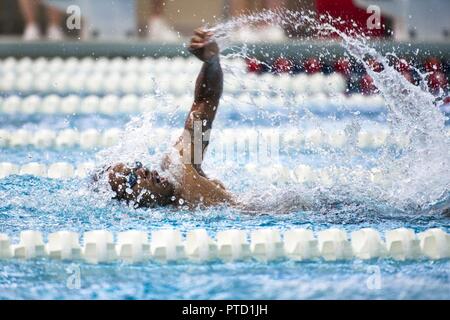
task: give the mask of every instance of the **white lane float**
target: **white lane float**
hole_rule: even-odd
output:
[[[55,146],[61,148],[70,148],[76,146],[79,142],[79,132],[73,129],[63,129],[57,136],[55,142]]]
[[[19,170],[20,170],[19,166],[16,165],[11,163],[6,162],[2,162],[1,164],[0,162],[0,179],[3,178],[13,175],[19,174]]]
[[[77,166],[77,167],[74,173],[74,176],[80,178],[85,178],[89,176],[93,171],[95,168],[95,163],[91,162],[84,162]]]
[[[89,263],[97,264],[98,263],[106,263],[111,262],[117,259],[116,249],[112,233],[108,231],[104,230],[93,230],[95,231],[84,232],[84,246],[82,251],[84,259]]]
[[[28,230],[20,232],[20,240],[19,244],[12,246],[15,259],[16,258],[25,259],[32,259],[36,258],[45,257],[46,255],[45,245],[43,240],[42,233],[37,231]]]
[[[386,245],[389,256],[394,259],[404,261],[402,260],[414,259],[418,258],[421,254],[420,247],[420,241],[417,237],[413,230],[405,228],[397,228],[399,229],[391,230],[386,232]]]
[[[56,134],[54,131],[46,129],[42,129],[37,131],[32,135],[31,139],[31,143],[34,147],[41,148],[49,148],[54,146],[56,138]]]
[[[61,100],[60,111],[61,113],[66,114],[72,114],[72,115],[78,112],[81,105],[81,100],[79,96],[77,95],[72,94],[65,97]]]
[[[47,177],[47,167],[46,165],[35,162],[31,162],[22,166],[19,173],[21,175],[30,175],[40,177]]]
[[[48,169],[48,173],[47,177],[53,179],[69,179],[74,177],[75,170],[74,169],[73,165],[70,164],[65,162],[58,162],[50,165]]]
[[[185,258],[185,251],[184,246],[182,242],[182,238],[181,234],[179,230],[169,229],[164,229],[152,232],[151,245],[151,254],[154,259],[167,262],[179,260]]]
[[[376,230],[369,228],[364,228],[357,231],[351,232],[351,243],[354,257],[365,260],[369,259],[383,257],[386,255],[386,249],[385,245],[382,240],[380,234]]]
[[[242,230],[226,230],[218,232],[216,237],[217,241],[218,249],[218,255],[220,259],[227,261],[232,261],[246,259],[250,257],[251,253],[250,246],[247,240],[247,233]]]
[[[217,243],[210,237],[205,229],[196,229],[188,232],[186,236],[185,247],[185,251],[188,258],[195,261],[204,261],[213,259],[217,258],[218,250]]]
[[[332,261],[348,259],[352,258],[352,248],[345,231],[336,228],[333,228],[318,232],[317,239],[318,237],[318,243],[319,251],[322,257],[327,261]]]
[[[250,237],[251,239],[251,243],[250,247],[253,257],[259,260],[267,261],[279,259],[284,256],[284,246],[279,230],[275,229],[261,229],[252,231]]]
[[[305,137],[305,143],[307,146],[314,147],[318,147],[322,145],[327,141],[329,140],[329,139],[324,131],[320,129],[311,129],[306,132]]]
[[[374,147],[374,140],[373,135],[371,132],[367,131],[361,131],[358,133],[358,137],[357,146],[362,149],[370,149]]]
[[[303,143],[304,143],[304,138],[303,133],[296,129],[289,129],[283,132],[283,138],[282,140],[285,145],[290,147],[297,148]]]
[[[118,92],[119,90],[119,86],[120,84],[122,79],[120,73],[116,72],[111,72],[109,78],[108,77],[108,81],[105,82],[103,88],[105,93],[108,94],[113,94]],[[146,91],[149,92],[151,91]]]
[[[118,113],[119,99],[117,96],[109,94],[102,99],[101,99],[98,110],[101,113],[109,115],[114,115],[112,114]]]
[[[117,254],[120,259],[126,262],[130,263],[134,263],[143,261],[149,259],[151,255],[150,246],[148,239],[147,233],[142,231],[135,230],[132,230],[119,233],[116,248]]]
[[[16,75],[12,72],[7,72],[7,71],[2,75],[0,75],[0,90],[3,92],[14,92],[15,90]]]
[[[264,168],[259,168],[260,171],[258,171],[260,176],[264,178],[265,180],[273,182],[275,184],[282,184],[292,180],[291,173],[291,172],[288,168],[284,166],[279,164],[274,164],[276,165],[266,167]]]
[[[298,183],[306,183],[310,182],[314,180],[314,172],[312,168],[310,166],[301,164],[294,169],[293,174],[294,177]]]
[[[3,113],[12,114],[18,113],[21,107],[22,101],[23,100],[19,97],[15,95],[7,97],[3,101],[2,108],[1,110]]]
[[[382,130],[377,130],[377,131],[373,133],[373,147],[376,148],[380,148],[385,145],[386,145],[388,137],[389,137],[389,131],[385,129],[380,129]]]
[[[417,235],[420,241],[420,247],[423,254],[427,257],[434,260],[439,259],[450,258],[450,235],[445,233],[442,229],[436,228],[432,228],[434,229],[429,229]]]
[[[19,111],[24,114],[33,114],[37,113],[42,103],[42,99],[39,96],[35,95],[31,95],[23,99],[21,106]]]
[[[321,169],[318,169],[314,170],[314,175],[315,181],[321,185],[326,187],[330,187],[334,184],[337,179],[333,172],[332,168],[325,168]]]
[[[64,260],[77,260],[81,259],[82,251],[79,241],[79,237],[78,233],[66,231],[59,231],[48,235],[48,242],[46,246],[46,250],[49,257],[53,259]]]
[[[57,95],[52,94],[43,98],[42,103],[40,106],[39,111],[44,114],[54,114],[58,112],[59,112],[60,107],[61,103],[61,98]]]
[[[82,101],[79,108],[79,112],[82,114],[91,114],[96,113],[98,112],[101,101],[102,100],[98,97],[94,95],[90,95],[82,100]]]
[[[5,234],[0,233],[0,259],[9,259],[13,257],[13,254],[11,244],[9,237]]]
[[[345,92],[347,85],[346,79],[341,74],[337,73],[332,74],[324,77],[324,87],[323,89],[327,94],[332,95]]]
[[[101,134],[95,129],[89,129],[80,133],[80,137],[79,144],[82,149],[92,149],[100,145],[101,139]]]
[[[320,254],[318,248],[318,242],[315,238],[312,230],[302,229],[293,229],[285,232],[284,235],[284,250],[287,257],[293,260],[299,261],[317,258]]]
[[[346,136],[344,131],[342,130],[337,130],[329,133],[328,138],[328,144],[333,147],[339,149],[344,147],[347,142],[347,136]]]
[[[86,82],[85,84],[85,88],[86,92],[88,92],[92,94],[102,94],[104,91],[104,83],[106,82],[103,75],[102,74],[98,72],[94,72],[91,76],[88,77]]]
[[[24,129],[20,129],[10,133],[9,141],[8,143],[10,147],[23,147],[28,145],[32,142],[31,141],[32,136],[30,132]]]
[[[120,129],[116,128],[111,128],[113,129],[108,129],[102,134],[101,139],[101,145],[105,147],[113,146],[119,142],[122,131]]]
[[[138,112],[139,102],[139,100],[137,96],[133,94],[127,94],[120,99],[118,107],[118,112],[121,113],[130,114]]]
[[[68,179],[76,177],[81,178],[85,178],[95,167],[95,163],[91,162],[86,162],[79,164],[75,170],[73,165],[65,162],[61,162],[50,164],[47,168],[47,165],[41,163],[33,162],[18,166],[12,163],[4,162],[0,164],[0,179],[13,175],[30,175],[40,177],[45,177],[53,179]]]
[[[4,129],[0,129],[0,147],[7,147],[9,145],[10,133],[9,131]]]

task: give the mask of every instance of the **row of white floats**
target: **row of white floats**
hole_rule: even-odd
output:
[[[0,179],[14,175],[29,175],[37,177],[44,177],[52,179],[60,179],[83,178],[87,177],[92,170],[95,169],[95,164],[91,162],[80,163],[76,168],[72,164],[65,162],[59,162],[48,165],[36,162],[31,162],[21,166],[8,162],[2,162],[0,165]]]
[[[181,57],[175,57],[171,58],[163,57],[154,59],[149,57],[143,58],[139,58],[133,57],[125,59],[121,57],[112,58],[112,59],[104,57],[96,58],[88,57],[80,58],[72,57],[65,59],[58,57],[51,58],[41,57],[34,59],[28,57],[24,57],[20,59],[13,57],[9,57],[0,61],[0,73],[15,73],[19,74],[29,72],[36,74],[40,74],[44,72],[49,72],[53,74],[57,74],[62,72],[67,73],[88,72],[86,73],[105,72],[114,72],[127,73],[131,72],[142,73],[166,73],[179,74],[180,71],[198,71],[201,66],[202,62],[194,57],[185,58]],[[236,67],[245,68],[245,62],[241,59],[223,59],[223,64],[230,64]]]
[[[178,72],[174,74],[167,73],[159,74],[130,73],[122,74],[118,72],[114,73],[78,73],[74,74],[62,72],[55,74],[46,71],[36,74],[25,72],[20,74],[8,73],[0,74],[0,91],[11,93],[16,92],[23,94],[37,93],[42,94],[56,93],[61,94],[75,93],[80,94],[147,94],[157,91],[179,95],[193,91],[198,70],[192,73]],[[301,74],[296,76],[267,74],[259,75],[243,73],[237,77],[233,75],[225,77],[224,88],[224,93],[238,93],[246,91],[257,91],[262,92],[273,91],[292,92],[310,95],[318,93],[333,94],[346,92],[347,83],[344,77],[339,74],[324,75],[319,73],[311,75]]]
[[[165,95],[160,98],[156,96],[141,96],[134,94],[129,94],[122,96],[111,94],[103,96],[91,95],[84,97],[76,95],[70,95],[62,97],[56,94],[52,94],[44,96],[32,95],[24,97],[13,95],[0,99],[0,113],[11,114],[23,114],[27,115],[36,114],[104,114],[108,115],[137,113],[149,111],[164,113],[189,110],[193,102],[193,93],[179,96],[171,95]],[[240,112],[244,112],[253,108],[306,108],[313,112],[333,112],[340,108],[344,111],[379,112],[384,110],[384,100],[380,95],[368,96],[357,94],[347,96],[340,94],[331,97],[324,94],[317,94],[310,96],[301,95],[287,96],[279,95],[271,96],[259,95],[255,96],[250,93],[242,93],[237,96],[225,95],[222,100],[221,105],[223,112],[236,109]]]
[[[388,186],[392,183],[394,174],[375,168],[369,170],[361,169],[338,167],[314,168],[310,166],[302,164],[292,169],[286,166],[280,165],[274,165],[266,167],[250,163],[245,168],[248,173],[258,179],[266,182],[270,184],[303,184],[307,185],[316,184],[327,187],[331,186],[338,183],[350,183],[355,179],[369,181],[381,186]],[[21,166],[8,162],[2,162],[0,165],[0,180],[15,175],[27,175],[37,177],[66,180],[66,179],[85,178],[91,175],[97,167],[94,162],[84,162],[75,167],[71,164],[66,162],[59,162],[48,165],[36,162],[31,162]]]
[[[377,185],[386,187],[391,185],[394,180],[395,174],[387,172],[375,167],[369,170],[361,168],[334,167],[314,168],[308,165],[301,164],[294,168],[290,168],[286,166],[278,164],[267,166],[258,165],[252,162],[245,166],[246,171],[255,178],[268,184],[273,184],[277,185],[284,184],[292,184],[319,185],[325,187],[330,187],[336,184],[347,184],[356,181],[369,181]]]
[[[365,178],[379,185],[387,185],[391,180],[393,175],[376,168],[373,168],[369,170],[361,169],[338,167],[314,168],[310,166],[302,164],[293,169],[282,165],[261,166],[251,162],[244,167],[248,173],[268,183],[293,183],[304,184],[317,183],[326,186],[330,186],[337,182],[344,182],[349,181],[354,177],[361,179]],[[59,162],[48,165],[36,162],[31,162],[21,166],[8,162],[0,162],[0,179],[15,175],[28,175],[53,179],[63,179],[84,178],[91,174],[96,167],[95,163],[91,162],[85,162],[75,166],[66,162]]]
[[[33,60],[26,58],[19,60],[12,58],[0,60],[0,89],[7,92],[13,91],[26,92],[78,92],[113,93],[121,91],[127,93],[142,90],[151,90],[152,87],[161,86],[168,91],[179,91],[182,85],[193,85],[195,78],[201,67],[201,62],[194,58],[187,59],[178,57],[170,59],[165,58],[157,59],[146,58],[142,59],[132,58],[125,60],[121,58],[110,59],[102,58],[95,60],[88,57],[80,60],[73,58],[66,59],[56,58],[49,60],[45,58],[40,58]],[[226,90],[233,92],[251,89],[260,90],[268,86],[280,88],[284,90],[294,90],[302,92],[344,92],[346,87],[346,81],[339,73],[328,76],[319,73],[311,75],[302,74],[294,75],[283,74],[277,75],[266,73],[259,75],[246,72],[246,63],[241,59],[222,59],[222,65],[226,72],[230,70],[230,75],[226,79]],[[232,75],[239,73],[238,78]],[[152,78],[158,81],[152,83]],[[175,76],[177,81],[173,81]]]
[[[210,142],[221,146],[250,143],[262,143],[266,141],[282,148],[303,146],[312,148],[329,146],[335,148],[343,148],[350,140],[343,130],[326,131],[319,129],[288,129],[284,130],[270,129],[263,129],[257,130],[245,128],[239,129],[215,129]],[[80,131],[73,129],[66,129],[59,131],[44,129],[33,131],[22,129],[9,131],[4,129],[0,129],[0,147],[20,147],[33,146],[37,148],[68,148],[79,147],[86,149],[108,147],[118,143],[123,132],[117,128],[111,128],[102,132],[95,129]],[[385,129],[363,130],[357,133],[356,144],[360,149],[375,149],[388,144],[389,132]],[[174,141],[182,133],[177,129],[158,128],[153,132],[154,136],[148,141],[149,147],[156,146],[168,141]],[[393,139],[389,139],[389,143],[401,146],[408,144],[407,138],[397,137]]]
[[[35,131],[30,131],[22,129],[11,131],[0,129],[0,147],[20,147],[33,146],[37,148],[70,148],[79,146],[83,149],[89,149],[107,147],[117,144],[122,133],[121,129],[113,128],[101,132],[95,129],[90,129],[82,131],[71,129],[65,129],[58,132],[46,129],[43,129]]]
[[[293,229],[284,232],[283,237],[278,229],[262,229],[251,231],[249,242],[247,232],[242,230],[227,230],[218,232],[215,239],[209,236],[205,229],[198,229],[187,232],[185,240],[179,230],[167,229],[153,231],[150,242],[146,232],[134,230],[119,233],[115,243],[113,233],[105,230],[91,231],[84,233],[84,245],[80,246],[78,233],[62,231],[49,234],[47,243],[44,243],[42,233],[35,231],[22,231],[18,245],[12,243],[6,234],[0,234],[0,259],[8,259],[12,258],[31,259],[43,257],[66,260],[83,260],[89,263],[105,263],[119,260],[130,263],[142,262],[149,259],[166,262],[188,259],[195,261],[205,261],[217,259],[228,261],[244,260],[251,258],[264,261],[270,261],[286,258],[300,261],[321,258],[327,261],[345,260],[355,258],[361,259],[390,258],[401,261],[420,258],[443,259],[450,257],[450,236],[441,229],[429,229],[416,235],[413,230],[404,228],[386,231],[384,242],[377,230],[366,228],[351,233],[350,241],[346,232],[340,229],[329,229],[317,232],[317,238],[309,229]]]

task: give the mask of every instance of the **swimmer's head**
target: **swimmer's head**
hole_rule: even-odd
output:
[[[129,201],[134,201],[137,207],[149,207],[157,205],[163,206],[172,203],[175,189],[173,185],[166,178],[160,177],[156,170],[151,171],[138,162],[133,166],[128,166],[122,163],[119,163],[111,167],[108,171],[108,180],[112,189],[116,194],[115,199]]]

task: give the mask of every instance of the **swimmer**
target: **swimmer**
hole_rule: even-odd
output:
[[[217,112],[223,89],[223,73],[221,67],[219,55],[219,48],[216,42],[211,39],[212,33],[198,28],[191,40],[189,50],[194,56],[203,61],[203,65],[196,81],[194,102],[185,122],[183,135],[178,139],[174,146],[176,150],[175,155],[178,159],[166,155],[160,165],[161,174],[167,171],[176,163],[180,164],[177,172],[175,181],[170,181],[166,177],[162,177],[157,170],[150,169],[137,162],[133,165],[118,163],[111,166],[106,171],[110,187],[115,194],[115,199],[133,203],[135,207],[148,207],[172,205],[185,205],[189,207],[204,206],[210,206],[222,204],[237,205],[236,200],[220,181],[208,178],[201,166],[208,144],[209,137],[213,122]]]

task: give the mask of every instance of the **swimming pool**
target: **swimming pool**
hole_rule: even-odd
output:
[[[64,262],[42,258],[35,260],[0,260],[0,299],[28,298],[33,299],[245,299],[415,299],[427,298],[448,299],[450,290],[449,274],[450,266],[448,259],[434,261],[427,259],[400,261],[389,259],[326,261],[320,258],[309,261],[293,261],[289,259],[267,262],[251,260],[224,263],[220,261],[197,263],[187,260],[169,263],[150,261],[134,264],[127,264],[120,261],[95,265],[78,261]],[[19,232],[30,229],[42,231],[45,239],[52,232],[68,230],[80,233],[91,230],[104,229],[117,233],[128,230],[154,231],[171,227],[181,231],[183,235],[192,229],[205,228],[212,237],[222,230],[239,229],[250,231],[261,228],[277,228],[282,231],[297,228],[307,228],[316,232],[334,227],[344,230],[348,233],[363,228],[372,228],[381,232],[402,227],[411,228],[417,233],[432,228],[440,228],[449,233],[448,218],[438,213],[424,215],[391,211],[373,211],[368,206],[312,211],[295,210],[284,214],[271,213],[269,208],[264,215],[253,216],[228,208],[178,212],[170,209],[135,210],[113,202],[97,202],[82,179],[58,180],[26,175],[13,175],[0,180],[1,203],[0,207],[1,233],[7,233],[15,244],[19,241]],[[20,165],[33,161],[47,164],[62,160],[75,164],[94,159],[95,151],[78,148],[44,148],[29,147],[3,148],[0,161],[9,161]],[[214,170],[215,174],[224,179],[234,192],[244,191],[259,180],[239,181],[241,177],[249,176],[244,162],[231,165],[231,172]],[[70,287],[71,280],[76,274],[80,275],[79,287]],[[312,164],[316,155],[307,152],[301,156]],[[87,125],[101,120],[94,117],[81,120]],[[50,120],[47,116],[44,121],[54,121],[63,125],[65,118]],[[103,121],[117,125],[120,121],[114,118]],[[379,281],[375,287],[369,283],[379,275]]]
[[[449,285],[449,259],[435,261],[427,259],[400,261],[389,259],[326,261],[320,258],[309,261],[294,261],[287,259],[268,262],[262,262],[253,259],[226,263],[219,261],[197,263],[189,260],[169,263],[150,261],[134,264],[120,262],[93,264],[80,261],[63,261],[40,258],[35,260],[1,260],[0,289],[2,299],[430,299],[448,299]],[[448,233],[448,219],[439,215],[418,216],[386,213],[378,214],[359,212],[322,213],[318,212],[295,212],[284,215],[269,214],[261,216],[250,216],[224,208],[192,212],[175,212],[167,209],[149,210],[133,210],[112,203],[104,207],[100,207],[72,183],[25,176],[15,176],[1,181],[2,204],[1,209],[1,232],[9,234],[14,242],[18,242],[18,233],[24,229],[42,230],[45,236],[52,232],[66,230],[81,232],[98,229],[105,229],[115,232],[135,229],[152,232],[161,228],[173,227],[184,232],[198,228],[205,228],[213,236],[219,231],[233,228],[247,230],[274,227],[284,230],[295,228],[307,228],[316,231],[336,227],[349,232],[363,228],[370,227],[382,232],[388,230],[403,227],[411,228],[417,232],[430,228],[441,228]],[[79,283],[72,280],[79,274]]]
[[[152,166],[170,146],[179,134],[192,94],[192,83],[199,65],[183,58],[165,59],[41,59],[2,60],[3,95],[0,101],[0,233],[6,234],[13,244],[18,244],[23,230],[40,231],[46,244],[55,231],[72,231],[81,235],[92,230],[108,230],[114,238],[111,242],[118,243],[121,231],[140,230],[151,236],[158,230],[175,229],[185,238],[192,230],[203,229],[216,241],[222,232],[232,229],[243,230],[252,244],[255,230],[277,230],[264,240],[271,245],[290,230],[305,229],[313,231],[321,251],[318,256],[298,261],[284,253],[269,261],[258,259],[254,245],[250,257],[236,261],[219,258],[198,262],[186,258],[166,263],[153,258],[127,264],[122,258],[109,262],[93,263],[86,258],[63,261],[46,257],[31,259],[0,259],[0,299],[434,299],[450,299],[450,259],[431,259],[422,253],[415,258],[399,259],[391,250],[383,257],[377,253],[373,259],[360,259],[354,251],[350,256],[327,259],[320,238],[323,230],[340,229],[344,238],[363,228],[371,228],[381,235],[380,243],[389,242],[388,231],[407,227],[417,234],[436,227],[449,233],[449,218],[443,215],[440,205],[448,200],[448,129],[440,112],[421,113],[418,104],[428,106],[429,98],[412,89],[390,69],[377,79],[381,88],[396,85],[381,96],[346,95],[346,87],[339,76],[318,74],[306,76],[243,75],[235,70],[243,67],[243,60],[225,60],[226,86],[204,171],[223,181],[232,192],[251,205],[252,211],[220,207],[190,211],[167,208],[135,209],[111,200],[108,193],[93,191],[88,168],[110,161],[142,160]],[[411,91],[411,99],[401,96],[394,100],[403,87]],[[419,116],[428,133],[413,126]],[[389,126],[391,113],[396,113],[397,127]],[[413,241],[405,240],[407,250]],[[428,158],[420,157],[426,151]]]

